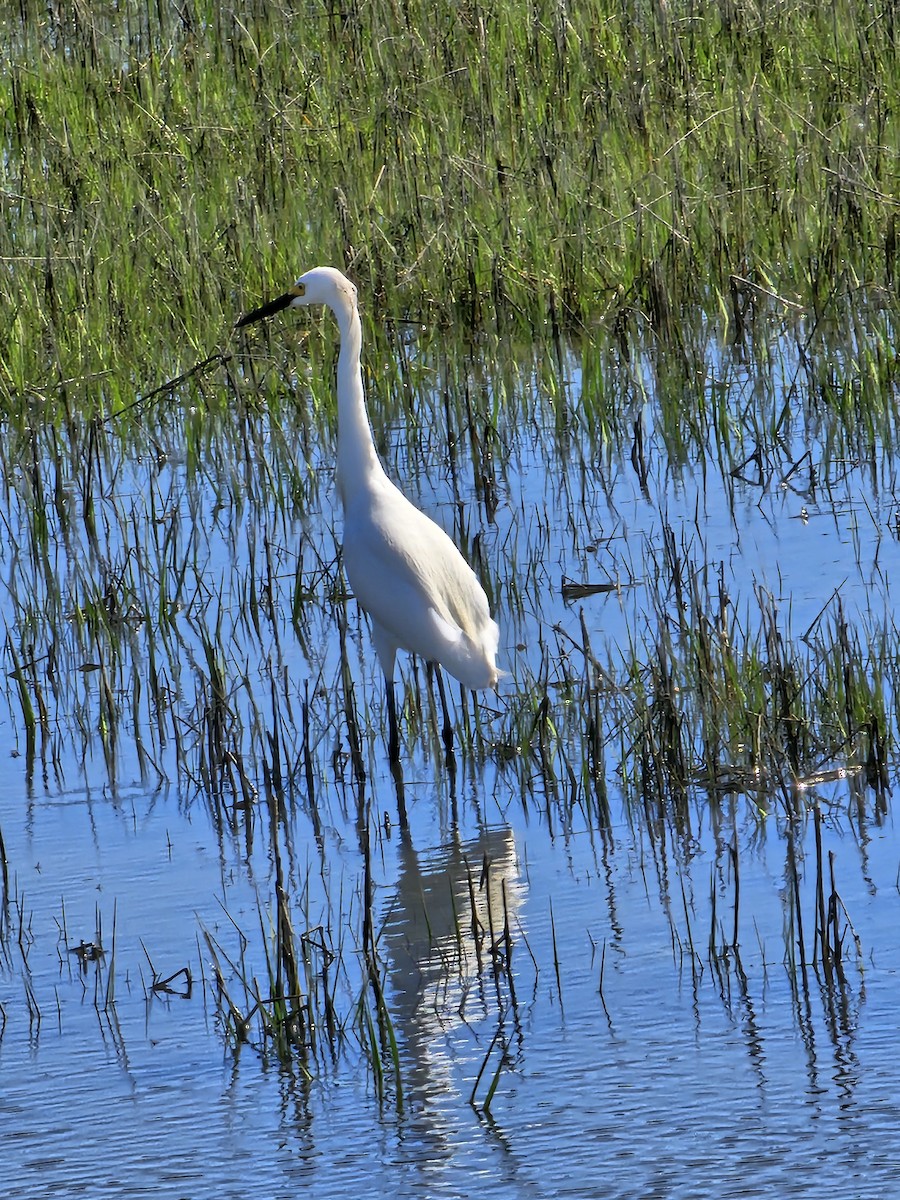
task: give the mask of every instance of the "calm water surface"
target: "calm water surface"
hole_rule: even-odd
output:
[[[280,1061],[255,1022],[243,1046],[226,1035],[209,949],[215,945],[234,999],[249,1009],[239,976],[265,980],[276,876],[267,806],[236,808],[169,770],[171,747],[153,744],[163,780],[148,781],[137,751],[120,740],[114,782],[102,751],[60,734],[55,768],[28,774],[14,689],[8,689],[0,725],[9,753],[0,799],[9,884],[0,970],[0,1118],[7,1194],[18,1197],[468,1196],[589,1197],[886,1197],[898,1186],[892,1136],[900,1087],[898,869],[892,813],[848,777],[807,792],[789,819],[775,795],[766,814],[741,795],[713,801],[698,788],[679,813],[636,813],[610,753],[608,829],[588,809],[494,761],[461,760],[456,776],[419,748],[404,762],[405,830],[379,732],[366,733],[366,788],[327,766],[334,735],[320,745],[315,806],[294,780],[277,838],[296,931],[320,931],[309,957],[318,990],[325,961],[341,1036],[320,1035],[309,1059]],[[665,526],[694,561],[714,564],[751,623],[756,585],[774,594],[798,634],[817,620],[837,588],[854,629],[892,612],[893,495],[862,469],[836,471],[826,492],[779,482],[725,484],[715,471],[672,467],[663,445],[649,436],[650,487],[641,487],[626,454],[608,459],[604,489],[584,485],[576,455],[553,459],[548,429],[506,428],[495,524],[485,527],[484,552],[527,601],[501,618],[508,669],[498,712],[555,638],[579,636],[581,618],[610,662],[649,625],[647,594]],[[361,966],[366,829],[370,840],[377,946],[400,1075],[386,1058],[379,1088],[357,1014],[373,1006]],[[320,640],[301,648],[288,623],[280,631],[279,661],[296,681],[313,678],[312,708],[328,710],[338,655],[334,609],[313,599],[309,621]],[[816,878],[813,803],[845,911],[843,972],[812,967]],[[227,572],[256,553],[252,504],[237,533],[207,511],[209,549],[202,565],[224,611],[242,606]],[[259,530],[287,557],[290,538],[307,538],[325,560],[339,535],[326,482],[317,508],[290,529],[269,515]],[[452,526],[454,507],[437,446],[412,495]],[[364,626],[348,630],[361,704],[381,710]],[[471,934],[473,901],[483,927],[511,932],[511,970]],[[118,478],[132,499],[160,485],[149,460],[128,462]],[[789,846],[797,857],[808,964],[797,963]],[[559,596],[562,579],[628,584],[567,607]],[[186,519],[192,514],[187,465],[172,461],[167,485]],[[8,597],[17,596],[15,555],[3,555]],[[805,429],[784,456],[795,461],[815,441]],[[14,531],[23,517],[12,493],[3,519]],[[82,943],[103,945],[99,959],[73,953]],[[404,474],[402,434],[390,466]],[[21,612],[9,598],[5,621],[14,628]],[[574,366],[566,385],[576,400],[580,377]],[[184,634],[185,662],[198,647]],[[172,984],[153,993],[153,975]]]

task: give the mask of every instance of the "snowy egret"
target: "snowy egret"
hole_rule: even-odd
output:
[[[495,665],[500,632],[490,613],[487,597],[474,573],[446,532],[414,506],[387,477],[376,452],[366,407],[361,371],[361,330],[356,287],[338,269],[319,266],[304,274],[288,292],[241,317],[238,328],[293,306],[324,305],[335,315],[341,336],[337,372],[338,424],[336,480],[344,511],[343,558],[351,589],[371,620],[374,647],[385,678],[390,727],[388,753],[393,763],[399,760],[399,738],[394,691],[394,665],[398,648],[445,669],[470,689],[495,688],[501,673]],[[452,733],[439,669],[437,675],[444,717],[443,738],[449,755],[452,745]]]

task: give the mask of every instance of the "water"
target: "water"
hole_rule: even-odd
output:
[[[251,1186],[262,1195],[284,1196],[302,1187],[337,1198],[384,1180],[400,1196],[505,1195],[810,1195],[840,1171],[836,1195],[887,1195],[896,1168],[889,1152],[897,1057],[895,920],[897,857],[890,830],[874,828],[864,856],[848,824],[837,817],[826,838],[837,854],[840,890],[866,954],[831,988],[812,972],[804,989],[784,965],[784,845],[749,819],[736,818],[742,870],[741,965],[708,962],[711,871],[725,871],[710,829],[697,829],[692,846],[662,846],[620,824],[605,841],[583,828],[554,838],[540,817],[504,825],[493,802],[476,829],[475,803],[461,804],[452,842],[434,846],[440,805],[423,795],[408,837],[381,841],[377,903],[386,920],[380,943],[401,1059],[404,1094],[379,1100],[354,1047],[308,1080],[248,1046],[232,1054],[212,1019],[197,937],[198,922],[228,940],[226,912],[243,928],[254,930],[256,896],[247,876],[265,865],[223,860],[215,829],[197,813],[190,822],[172,796],[42,806],[16,828],[7,820],[7,848],[29,916],[31,986],[43,1009],[40,1026],[27,1022],[17,946],[1,983],[7,1022],[0,1050],[5,1161],[18,1195],[239,1196]],[[464,915],[467,860],[477,878],[485,849],[491,858],[496,890],[504,879],[514,932],[515,998],[451,931],[451,888]],[[111,1011],[94,989],[106,973],[91,963],[83,972],[58,942],[62,889],[70,943],[94,938],[96,908],[103,912],[107,946],[115,905],[116,1001]],[[148,997],[149,970],[141,942],[161,975],[189,966],[196,982],[190,996]],[[488,1115],[468,1103],[475,1078],[497,1030],[501,1035],[475,1100],[483,1098],[502,1051],[507,1059]],[[350,894],[358,884],[358,863],[338,853],[330,888]],[[722,887],[720,917],[729,928],[728,887]],[[686,950],[689,935],[699,944],[697,961]]]
[[[381,695],[364,625],[348,606],[348,656],[364,727],[366,784],[354,782],[345,738],[333,559],[341,530],[332,510],[327,434],[296,470],[302,512],[274,502],[257,473],[263,457],[286,471],[278,432],[260,422],[251,453],[221,454],[230,433],[213,429],[200,461],[175,453],[182,429],[166,426],[167,460],[115,451],[97,459],[99,548],[73,524],[37,543],[23,479],[5,494],[4,616],[20,658],[28,595],[36,602],[27,630],[42,664],[60,586],[55,667],[34,667],[53,720],[29,759],[17,690],[8,678],[1,719],[10,756],[0,800],[10,891],[0,962],[0,1112],[5,1176],[17,1197],[287,1197],[292,1195],[718,1197],[797,1196],[884,1197],[897,1187],[890,1137],[900,1058],[895,1015],[898,858],[888,797],[878,802],[854,772],[786,798],[775,788],[716,799],[695,786],[680,805],[641,810],[613,729],[606,727],[608,826],[576,784],[519,757],[463,755],[451,775],[429,738],[409,745],[403,768],[404,829],[381,738]],[[866,635],[894,608],[890,581],[898,564],[890,480],[837,456],[809,425],[764,448],[773,470],[749,484],[695,457],[676,463],[647,404],[644,483],[626,447],[601,449],[588,428],[561,431],[552,410],[518,397],[499,431],[495,524],[478,517],[463,460],[455,488],[444,467],[442,422],[419,447],[407,444],[401,422],[385,436],[390,464],[426,508],[483,529],[512,678],[479,717],[484,735],[506,730],[523,682],[545,676],[564,691],[566,657],[588,628],[595,654],[615,672],[627,646],[655,645],[654,586],[668,529],[684,555],[724,580],[745,628],[758,619],[757,587],[773,595],[797,637],[821,620],[838,588],[849,627]],[[252,1009],[244,981],[265,983],[271,961],[277,854],[297,934],[309,931],[307,984],[319,1022],[313,1051],[280,1059],[256,1017],[239,1044],[217,994],[214,961],[244,1015]],[[383,1040],[378,1076],[364,1017],[378,1017],[362,963],[367,837],[379,964],[400,1075]],[[833,866],[844,949],[839,970],[813,965],[817,871],[814,807],[818,806],[826,900]],[[86,616],[90,578],[105,567],[137,614],[122,627]],[[623,585],[566,605],[562,579]],[[821,470],[816,487],[786,474],[808,448]],[[305,789],[302,704],[309,703],[314,791]],[[231,777],[209,771],[216,728],[230,751]],[[274,738],[284,786],[279,819],[272,821]],[[582,378],[574,359],[562,384],[575,414]],[[204,638],[217,649],[227,695],[217,694]],[[429,709],[423,674],[405,667],[405,682]],[[797,897],[807,961],[797,959]],[[327,995],[338,1029],[330,1036],[324,1016]]]

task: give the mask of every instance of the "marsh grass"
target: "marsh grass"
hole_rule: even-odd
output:
[[[5,52],[7,311],[2,380],[9,410],[28,395],[54,420],[73,408],[112,412],[215,347],[242,304],[316,257],[350,267],[380,308],[435,325],[460,321],[521,331],[592,327],[599,315],[623,331],[645,321],[677,352],[689,355],[696,333],[685,327],[685,313],[703,311],[738,340],[752,341],[769,310],[809,313],[813,331],[858,325],[868,343],[870,313],[889,331],[896,307],[897,52],[893,17],[856,0],[829,9],[798,0],[778,7],[545,5],[500,9],[488,20],[476,9],[377,3],[296,14],[273,5],[238,15],[202,1],[184,8],[84,5],[76,17],[25,4],[23,15],[6,17]],[[865,376],[890,367],[890,340],[879,339]]]
[[[763,589],[756,590],[756,606],[739,617],[720,577],[711,579],[707,566],[679,553],[664,566],[648,595],[654,610],[647,617],[649,637],[628,647],[618,667],[598,673],[591,655],[585,652],[579,677],[573,654],[565,657],[569,671],[557,688],[572,702],[542,702],[535,716],[512,704],[508,737],[527,760],[541,765],[545,777],[568,781],[589,819],[602,821],[605,808],[601,766],[618,730],[622,740],[619,765],[627,795],[643,811],[682,807],[699,788],[713,804],[734,793],[747,795],[764,816],[778,796],[789,801],[803,790],[843,777],[856,778],[883,799],[889,777],[884,731],[893,721],[884,701],[896,691],[895,667],[883,653],[885,634],[850,638],[837,595],[801,640],[791,630],[773,597]]]
[[[896,489],[899,77],[894,10],[848,0],[832,5],[635,4],[423,5],[226,6],[210,3],[47,6],[25,1],[0,18],[4,155],[0,159],[0,368],[5,700],[29,785],[60,786],[66,777],[178,782],[246,852],[265,839],[275,883],[258,902],[258,930],[205,935],[223,1036],[314,1070],[355,1036],[381,1098],[403,1103],[403,1043],[381,954],[368,839],[379,836],[364,786],[383,782],[383,688],[364,625],[343,581],[333,495],[335,335],[326,317],[233,336],[234,317],[317,260],[343,265],[362,286],[367,385],[380,453],[413,497],[443,521],[475,565],[503,625],[510,682],[496,699],[454,696],[460,786],[491,773],[554,833],[582,824],[608,839],[615,792],[662,868],[702,813],[719,822],[739,797],[757,823],[778,822],[786,853],[785,967],[799,996],[818,967],[836,1005],[854,940],[829,858],[804,859],[802,814],[820,812],[821,790],[845,777],[857,810],[883,812],[896,767],[900,650],[890,617],[850,618],[838,593],[799,631],[785,602],[764,585],[737,595],[727,569],[705,552],[702,511],[677,529],[664,513],[642,541],[629,534],[620,483],[650,503],[699,476],[739,524],[738,506],[788,491],[808,513],[838,513],[861,475],[883,494]],[[486,1113],[500,1084],[516,1014],[513,923],[505,910],[480,927],[469,876],[477,978],[494,982],[494,1032],[471,1095]],[[322,920],[309,912],[287,832],[297,811],[308,817],[320,854],[330,822],[355,824],[366,874],[353,897],[333,898]],[[717,858],[707,956],[721,987],[742,990],[740,860],[731,847]],[[403,664],[402,737],[412,779],[447,778],[432,684],[421,663]],[[674,959],[700,971],[703,942],[684,881],[669,908]],[[5,859],[6,947],[18,940],[29,1018],[42,1019],[30,977],[24,900],[11,894]],[[115,1012],[115,929],[108,963],[95,966],[95,1004]],[[604,604],[618,603],[635,618],[612,647],[602,634]],[[552,959],[560,1007],[568,989],[551,908]],[[347,928],[361,929],[358,960],[339,943]]]

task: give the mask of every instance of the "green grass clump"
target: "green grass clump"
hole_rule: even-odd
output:
[[[26,0],[2,22],[3,199],[0,400],[17,409],[27,398],[52,419],[74,401],[110,413],[219,344],[242,305],[318,260],[350,268],[380,307],[432,322],[510,320],[524,328],[643,319],[677,342],[681,320],[691,306],[741,336],[763,309],[797,306],[814,323],[846,319],[846,307],[896,310],[899,73],[892,13],[857,0],[826,7],[799,0],[772,7],[719,3],[658,5],[558,4],[501,5],[490,12],[446,3],[284,6],[90,4],[68,12]]]

